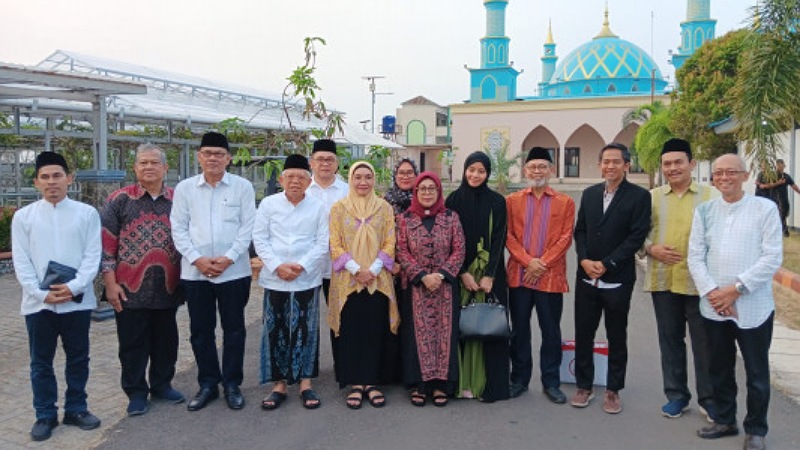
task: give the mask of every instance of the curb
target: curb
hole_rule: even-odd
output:
[[[783,268],[779,268],[774,277],[774,281],[781,285],[794,291],[800,293],[800,275],[794,273]]]

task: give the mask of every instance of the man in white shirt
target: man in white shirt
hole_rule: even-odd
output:
[[[337,177],[338,167],[338,161],[335,142],[328,139],[321,139],[314,142],[310,164],[313,176],[312,181],[306,191],[307,197],[316,198],[323,203],[326,213],[330,212],[332,205],[346,196],[349,190],[349,185]],[[331,272],[331,263],[330,258],[326,258],[322,269],[323,277],[323,292],[327,301],[329,291]]]
[[[710,350],[709,372],[717,414],[713,425],[698,430],[698,435],[706,440],[739,434],[736,419],[736,405],[737,389],[735,371],[737,342],[743,358],[747,381],[747,413],[743,423],[747,435],[744,448],[748,450],[765,448],[765,436],[768,430],[767,417],[770,394],[769,349],[772,337],[774,310],[772,279],[782,261],[782,227],[776,205],[767,199],[745,194],[742,187],[749,174],[742,158],[734,154],[727,154],[718,158],[712,165],[714,184],[723,196],[699,205],[695,210],[689,243],[688,266],[700,296],[700,310],[703,317]]]
[[[248,248],[251,241],[255,212],[255,194],[251,183],[244,178],[228,173],[226,169],[232,158],[226,136],[219,133],[209,132],[203,135],[197,157],[203,173],[182,181],[175,189],[171,214],[172,234],[176,248],[182,254],[181,267],[181,280],[187,302],[190,319],[190,338],[198,369],[199,392],[188,404],[188,411],[200,410],[219,396],[218,384],[222,383],[228,407],[237,410],[244,407],[244,398],[239,387],[243,378],[243,359],[246,335],[244,309],[249,299],[251,280]],[[223,332],[223,355],[221,368],[217,354],[215,330],[218,309]]]
[[[319,200],[307,196],[305,192],[311,181],[310,165],[304,155],[295,154],[287,157],[279,180],[284,191],[263,199],[257,212],[253,235],[255,249],[264,264],[259,277],[259,285],[264,288],[264,323],[261,349],[260,380],[262,384],[273,382],[272,392],[262,401],[262,409],[271,410],[278,408],[287,396],[287,386],[299,382],[303,407],[314,410],[320,406],[320,399],[313,389],[311,380],[318,375],[319,312],[318,295],[322,279],[323,260],[328,259],[329,240],[328,213]]]
[[[44,198],[17,211],[12,220],[12,250],[16,276],[22,288],[21,313],[25,318],[30,344],[31,380],[36,421],[30,433],[33,440],[42,441],[50,437],[53,429],[58,425],[57,386],[53,363],[59,336],[66,356],[65,373],[67,388],[65,395],[63,423],[87,430],[97,428],[102,422],[87,409],[87,396],[85,388],[89,372],[89,331],[91,312],[98,304],[92,283],[99,270],[101,255],[101,227],[99,215],[92,206],[67,198],[67,190],[73,179],[63,155],[52,152],[43,152],[36,159],[34,184]],[[52,274],[53,263],[59,263],[75,271],[74,275],[63,276],[45,286],[40,285]]]

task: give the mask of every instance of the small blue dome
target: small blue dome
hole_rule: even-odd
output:
[[[654,79],[656,93],[662,93],[668,84],[652,58],[638,46],[617,36],[609,30],[607,18],[602,30],[594,39],[578,47],[559,62],[553,75],[544,90],[547,97],[585,97],[631,95],[642,95],[651,91],[651,83]]]

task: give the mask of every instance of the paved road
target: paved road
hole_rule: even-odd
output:
[[[314,411],[305,411],[295,392],[279,410],[268,412],[258,408],[266,389],[257,386],[259,325],[254,323],[249,329],[244,390],[248,403],[243,411],[230,411],[221,399],[200,412],[189,413],[184,406],[157,405],[145,416],[125,419],[106,432],[99,449],[153,448],[159,446],[173,448],[395,449],[619,449],[729,449],[741,447],[741,437],[702,442],[694,432],[706,423],[693,406],[692,412],[677,421],[664,418],[659,414],[663,401],[654,316],[649,298],[637,287],[630,316],[629,338],[630,360],[626,389],[621,393],[625,409],[618,417],[605,414],[597,400],[584,410],[550,403],[535,387],[518,399],[490,404],[467,400],[455,400],[446,408],[411,406],[403,389],[397,387],[387,388],[388,406],[382,409],[375,409],[366,404],[362,410],[352,411],[346,408],[343,399],[345,392],[337,389],[333,379],[329,344],[325,329],[321,357],[321,375],[316,386],[323,398],[323,407]],[[770,449],[800,449],[800,406],[774,389],[770,412],[771,431],[768,438]],[[572,296],[567,296],[562,324],[565,338],[573,337]],[[194,369],[180,374],[175,384],[191,395],[195,389]],[[567,395],[574,393],[574,385],[564,385]],[[741,395],[739,405],[746,404]]]

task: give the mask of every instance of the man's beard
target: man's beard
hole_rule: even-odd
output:
[[[547,184],[547,180],[545,179],[539,179],[531,180],[533,179],[528,179],[528,183],[529,187],[534,188],[541,188],[546,186]]]

